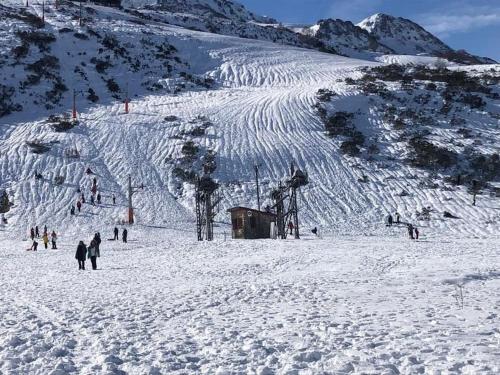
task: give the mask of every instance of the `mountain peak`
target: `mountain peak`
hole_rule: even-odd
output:
[[[396,17],[381,13],[377,13],[356,24],[361,28],[367,31],[376,38],[378,42],[396,51],[406,54],[441,54],[450,52],[452,49],[425,29],[412,21],[401,17]]]

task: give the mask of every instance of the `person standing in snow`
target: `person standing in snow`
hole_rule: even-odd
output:
[[[33,227],[31,227],[30,232],[30,236],[32,241],[34,240],[35,236],[35,231]]]
[[[75,258],[76,259],[78,260],[79,270],[85,270],[85,263],[87,252],[87,248],[84,243],[83,241],[80,241],[76,251]]]
[[[88,258],[90,258],[92,266],[92,269],[95,270],[97,269],[97,262],[96,264],[97,254],[96,243],[95,239],[93,239],[90,244],[88,248]]]
[[[414,231],[415,233],[415,239],[418,240],[419,238],[419,232],[418,228],[415,227]]]
[[[101,195],[99,191],[97,194],[97,203],[100,204],[101,204]]]
[[[95,201],[93,193],[91,196],[91,205],[95,205]]]
[[[48,232],[47,226],[45,224],[44,226],[44,234],[47,234]]]
[[[35,237],[38,237],[36,238],[40,237],[39,229],[38,226],[35,226]]]
[[[294,234],[292,232],[294,228],[293,222],[292,224],[291,220],[288,224],[289,233],[290,235]]]
[[[396,223],[399,224],[400,222],[400,216],[398,212],[396,212],[395,216],[396,214]]]
[[[408,230],[409,238],[412,240],[414,240],[413,231],[413,226],[410,224],[408,224]]]
[[[393,219],[392,215],[389,214],[388,219],[388,225],[391,226],[393,225]]]
[[[122,239],[124,243],[127,243],[127,240],[128,232],[126,228],[124,228],[122,234]]]
[[[51,234],[52,248],[53,249],[57,249],[56,243],[57,237],[57,236],[54,230]]]
[[[101,237],[99,232],[97,232],[94,237],[96,252],[97,257],[100,257],[100,251]]]
[[[119,238],[119,231],[117,227],[115,227],[114,230],[114,236],[113,240],[118,240]]]
[[[70,209],[70,215],[75,215],[75,207],[73,204]]]
[[[85,196],[83,192],[82,191],[81,198],[81,203],[84,204],[85,204]]]
[[[116,199],[115,194],[112,195],[112,200],[114,206],[116,203]]]
[[[77,205],[77,208],[80,214],[82,205],[81,201],[78,201],[76,205]]]
[[[44,233],[43,237],[42,235],[42,240],[44,244],[46,250],[47,248],[48,250],[48,245],[49,241],[48,234],[46,233]]]

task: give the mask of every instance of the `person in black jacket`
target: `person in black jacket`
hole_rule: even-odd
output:
[[[127,229],[123,229],[122,238],[123,242],[126,243],[127,243],[127,239],[128,233]]]
[[[87,252],[87,248],[84,243],[83,241],[80,241],[78,246],[77,249],[75,257],[78,261],[79,266],[79,270],[85,270],[85,263]]]
[[[119,238],[119,230],[116,226],[114,229],[114,236],[113,240],[118,240]]]

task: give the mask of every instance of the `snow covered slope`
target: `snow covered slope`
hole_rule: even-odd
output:
[[[67,5],[58,10],[48,7],[45,28],[36,31],[53,35],[49,42],[33,42],[33,34],[11,33],[13,29],[30,30],[28,21],[10,17],[1,19],[2,38],[7,41],[2,47],[1,84],[15,89],[15,94],[5,96],[13,113],[1,117],[0,150],[1,187],[8,191],[15,206],[6,214],[11,228],[20,236],[35,223],[49,223],[65,230],[76,227],[83,231],[105,224],[112,225],[125,217],[127,174],[132,174],[135,183],[145,183],[145,190],[135,195],[137,221],[147,225],[192,226],[194,199],[188,173],[200,171],[200,164],[210,156],[218,163],[214,175],[222,185],[223,199],[218,220],[228,222],[223,209],[236,205],[256,206],[253,164],[261,164],[263,197],[268,197],[272,186],[287,175],[291,161],[309,173],[311,184],[301,192],[301,220],[308,225],[318,225],[333,231],[370,233],[384,231],[383,221],[387,213],[399,211],[405,220],[418,223],[417,211],[432,206],[431,220],[420,223],[426,231],[437,233],[448,230],[466,235],[495,235],[500,224],[496,199],[483,194],[473,208],[466,188],[423,190],[420,185],[420,169],[398,162],[388,167],[340,153],[337,143],[325,136],[325,127],[317,111],[319,89],[334,89],[337,96],[354,107],[362,102],[345,79],[360,76],[359,68],[378,64],[279,44],[194,31],[143,18],[115,9],[90,5],[86,11],[87,25],[80,27],[73,17],[78,8]],[[85,204],[83,215],[69,216],[69,207],[77,201],[79,188],[88,193],[92,177],[84,173],[89,166],[95,174],[106,204],[97,207]],[[57,132],[47,116],[68,113],[71,107],[73,86],[77,88],[78,125],[67,132]],[[54,97],[48,91],[59,88],[60,100],[47,107],[43,97]],[[29,51],[20,49],[19,63],[13,60],[11,50],[23,45],[23,36]],[[125,115],[123,102],[128,81],[131,113]],[[41,61],[57,61],[47,56],[53,56],[58,60],[49,71],[40,70]],[[371,126],[379,126],[379,117],[372,116],[364,124],[369,135]],[[455,213],[461,220],[447,220],[442,217],[444,210]],[[47,147],[43,154],[33,153],[33,143]],[[41,6],[33,3],[27,12],[41,14]],[[119,205],[110,205],[111,194],[117,195]],[[71,157],[71,150],[79,151],[80,158]],[[499,111],[497,104],[491,103],[491,112]],[[492,129],[487,137],[499,137]],[[64,183],[56,183],[58,177],[64,177]],[[409,195],[400,196],[403,188]],[[91,87],[98,100],[90,94]],[[35,172],[43,178],[34,179]]]

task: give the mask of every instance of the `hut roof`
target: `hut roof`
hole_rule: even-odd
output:
[[[246,211],[250,211],[254,213],[258,213],[262,215],[268,215],[266,216],[276,217],[276,214],[272,213],[273,212],[260,211],[255,209],[239,206],[231,208],[230,207],[227,211],[227,212],[231,212],[243,210]]]

